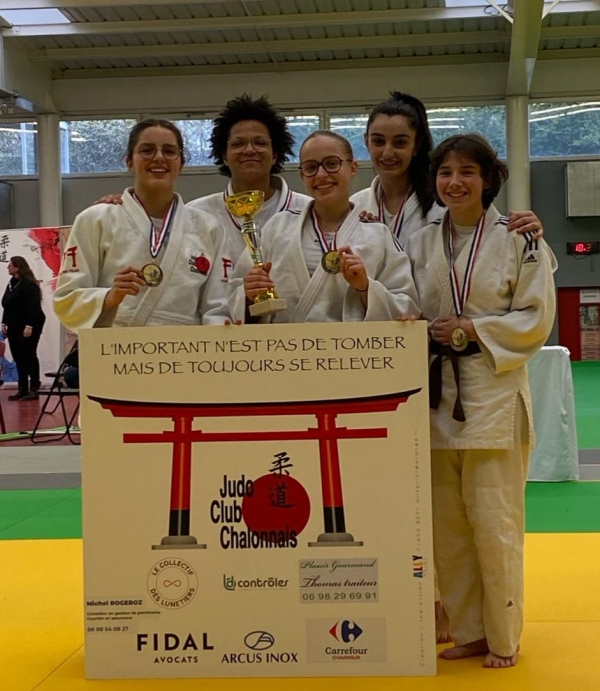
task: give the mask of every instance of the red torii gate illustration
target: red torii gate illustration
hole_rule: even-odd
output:
[[[154,549],[193,549],[206,548],[190,532],[192,444],[196,442],[220,442],[302,440],[318,440],[323,507],[324,531],[310,546],[362,546],[346,528],[338,443],[339,439],[387,438],[388,430],[384,427],[351,429],[336,426],[337,415],[394,411],[411,396],[421,391],[420,389],[381,395],[335,400],[235,403],[169,403],[116,400],[93,396],[88,397],[111,412],[114,417],[127,418],[171,418],[174,424],[173,429],[157,433],[123,433],[123,443],[169,443],[173,444],[169,526],[169,532]],[[277,416],[291,416],[312,415],[316,416],[317,428],[309,427],[305,430],[271,431],[207,432],[191,429],[194,418]]]

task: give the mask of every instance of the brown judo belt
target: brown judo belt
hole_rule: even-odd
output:
[[[429,372],[429,385],[430,409],[438,410],[441,401],[442,387],[442,368],[443,358],[446,357],[450,360],[452,366],[457,393],[452,416],[454,420],[461,422],[466,420],[461,400],[460,385],[460,377],[459,358],[476,354],[482,352],[479,344],[475,341],[470,341],[465,349],[461,351],[457,351],[448,345],[443,345],[435,341],[430,341],[429,348],[429,353],[433,358],[430,363]]]

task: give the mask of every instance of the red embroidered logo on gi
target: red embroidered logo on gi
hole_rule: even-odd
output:
[[[193,255],[189,261],[190,267],[190,271],[195,273],[199,273],[206,276],[209,270],[211,265],[209,259],[203,254],[199,256]]]
[[[78,272],[76,256],[78,250],[78,246],[71,246],[65,250],[63,257],[63,261],[60,273],[63,274],[75,272]],[[69,267],[68,264],[67,259],[71,259]]]
[[[72,268],[76,269],[77,265],[76,256],[78,248],[77,246],[70,246],[64,253],[65,258],[69,257],[70,259],[71,257],[71,264]]]
[[[222,282],[228,282],[229,276],[229,269],[233,268],[233,263],[231,259],[226,257],[222,257],[223,267],[223,273]]]

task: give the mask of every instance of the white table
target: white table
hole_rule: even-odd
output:
[[[528,364],[530,385],[533,405],[534,425],[537,440],[536,447],[532,453],[528,478],[531,481],[555,482],[577,480],[579,476],[577,435],[575,420],[575,405],[571,366],[568,349],[561,346],[551,346],[543,348]]]

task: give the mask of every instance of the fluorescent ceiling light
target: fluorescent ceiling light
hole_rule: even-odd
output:
[[[15,10],[1,10],[0,15],[12,25],[32,25],[66,23],[70,23],[70,20],[61,12],[54,7],[49,9]]]

